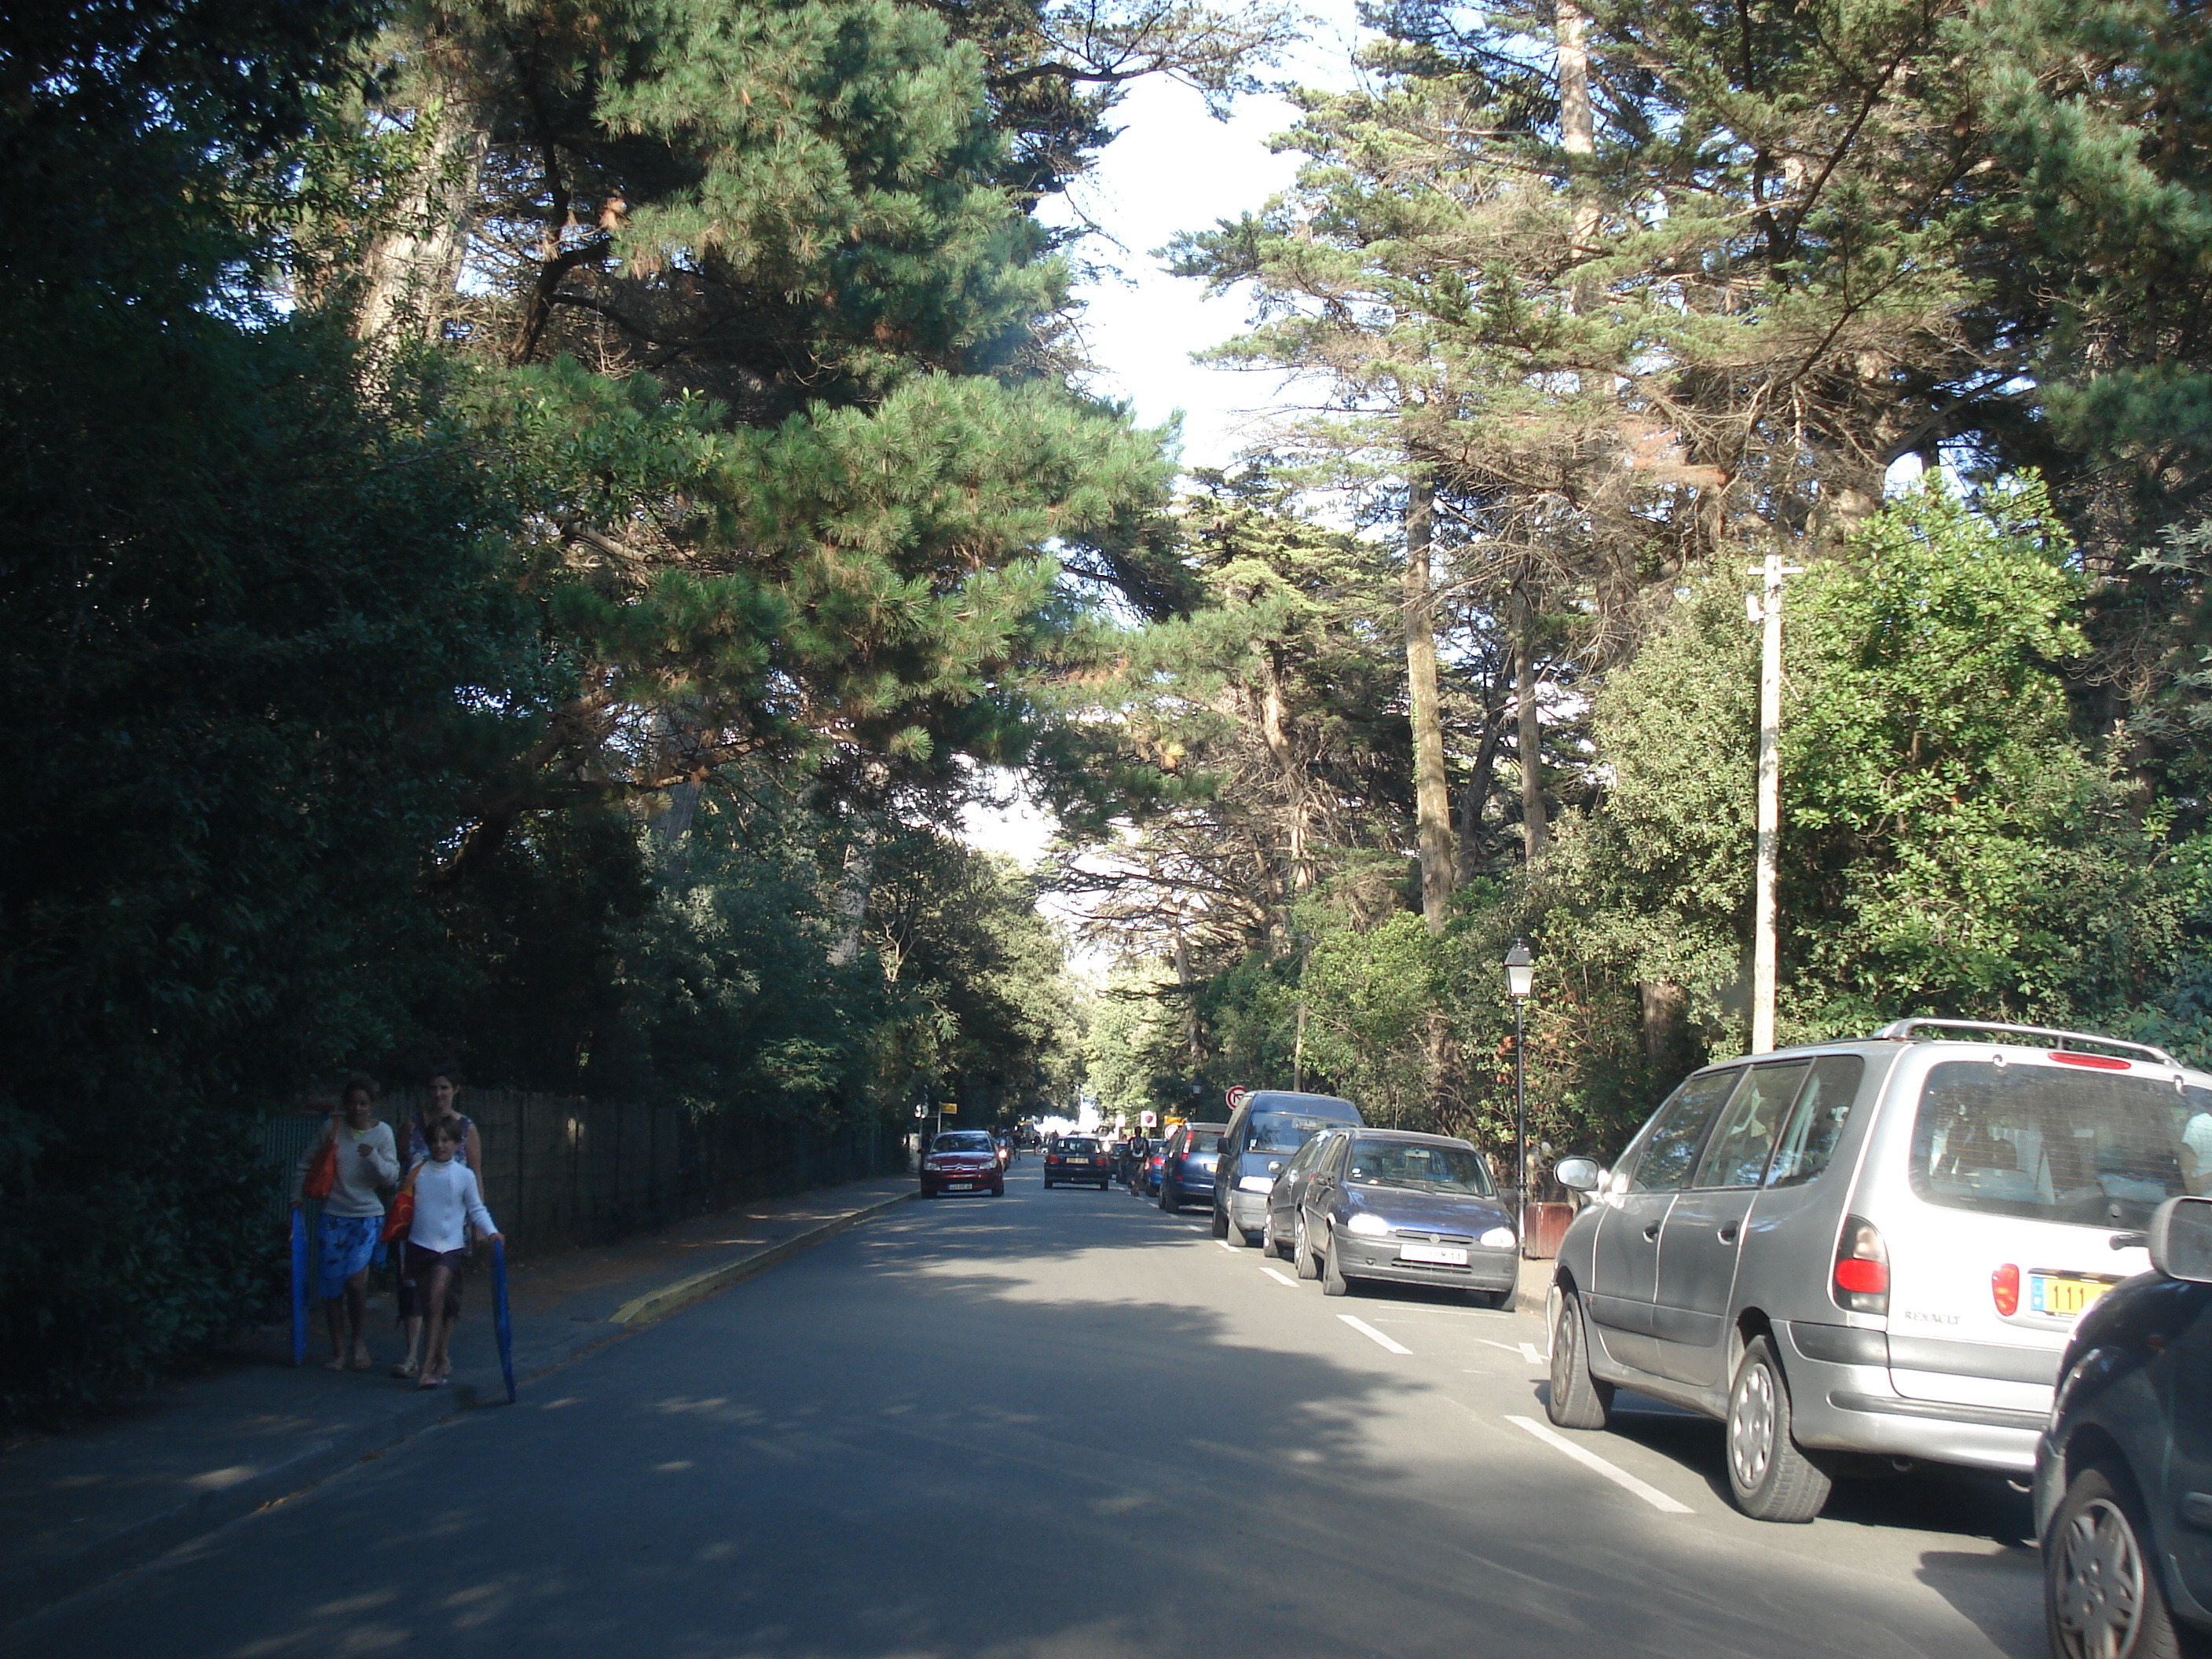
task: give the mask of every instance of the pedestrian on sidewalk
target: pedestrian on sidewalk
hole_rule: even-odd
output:
[[[324,1304],[332,1352],[325,1369],[367,1370],[374,1364],[364,1339],[368,1273],[376,1249],[386,1209],[380,1190],[398,1182],[399,1168],[392,1128],[375,1115],[376,1085],[372,1079],[358,1074],[348,1079],[341,1095],[341,1109],[295,1164],[291,1196],[295,1210],[302,1206],[306,1178],[315,1160],[329,1147],[336,1150],[330,1193],[321,1200],[314,1254],[316,1289]]]
[[[429,1102],[427,1109],[411,1115],[408,1124],[406,1166],[410,1171],[422,1166],[429,1158],[428,1129],[432,1124],[445,1122],[459,1126],[462,1160],[477,1177],[480,1200],[483,1183],[480,1136],[471,1120],[458,1109],[457,1100],[460,1087],[458,1067],[442,1063],[433,1068],[426,1079]],[[393,1376],[404,1378],[417,1376],[423,1332],[423,1308],[419,1290],[409,1269],[405,1250],[403,1246],[396,1275],[398,1312],[406,1340],[405,1358],[392,1369]]]
[[[416,1305],[424,1311],[425,1335],[416,1386],[423,1389],[444,1386],[451,1376],[448,1347],[453,1328],[460,1314],[462,1284],[470,1257],[468,1228],[473,1224],[478,1243],[498,1241],[501,1236],[482,1198],[476,1174],[462,1158],[462,1131],[452,1119],[438,1118],[427,1125],[428,1159],[414,1171],[414,1216],[406,1243],[404,1270],[414,1284]]]

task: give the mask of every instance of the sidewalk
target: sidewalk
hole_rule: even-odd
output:
[[[372,1301],[367,1334],[378,1363],[374,1372],[334,1374],[320,1368],[329,1353],[320,1310],[313,1310],[307,1365],[291,1367],[288,1328],[269,1328],[216,1357],[203,1374],[164,1383],[77,1432],[36,1440],[0,1457],[0,1627],[103,1578],[136,1565],[382,1450],[458,1411],[505,1400],[491,1319],[489,1268],[480,1258],[467,1285],[463,1318],[453,1340],[453,1385],[425,1393],[386,1374],[404,1349],[388,1296]],[[912,1176],[882,1177],[702,1217],[615,1244],[508,1264],[515,1370],[519,1386],[914,1194]]]

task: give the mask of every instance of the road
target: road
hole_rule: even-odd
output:
[[[1217,1244],[1200,1217],[1170,1218],[1116,1191],[1042,1190],[1033,1158],[1017,1167],[1006,1196],[912,1204],[542,1380],[518,1407],[481,1410],[9,1632],[0,1649],[13,1656],[325,1656],[410,1651],[655,1659],[919,1659],[919,1656],[1154,1656],[1682,1655],[2037,1656],[2045,1651],[2025,1502],[1999,1485],[1932,1474],[1843,1486],[1821,1521],[1799,1528],[1752,1522],[1728,1505],[1718,1427],[1654,1407],[1626,1413],[1622,1431],[1572,1436],[1544,1423],[1540,1322],[1413,1290],[1330,1299],[1257,1251]]]

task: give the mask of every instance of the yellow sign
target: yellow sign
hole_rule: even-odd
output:
[[[957,1115],[958,1109],[957,1103],[945,1104],[940,1109],[943,1115]]]

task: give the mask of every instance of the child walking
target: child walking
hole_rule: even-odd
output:
[[[406,1269],[416,1287],[416,1304],[425,1319],[425,1338],[416,1387],[426,1389],[444,1386],[450,1377],[449,1340],[460,1311],[462,1279],[469,1261],[466,1227],[473,1224],[480,1243],[501,1237],[483,1201],[475,1173],[459,1156],[464,1135],[458,1121],[434,1119],[427,1127],[428,1158],[414,1175],[414,1213],[405,1248]]]
[[[316,1288],[325,1305],[332,1354],[326,1369],[368,1370],[373,1363],[364,1340],[368,1272],[376,1249],[386,1209],[379,1188],[392,1186],[400,1172],[391,1127],[375,1118],[375,1083],[358,1074],[348,1079],[342,1096],[342,1109],[295,1166],[293,1207],[301,1206],[305,1180],[313,1162],[332,1145],[337,1152],[330,1191],[322,1200],[317,1229]]]

